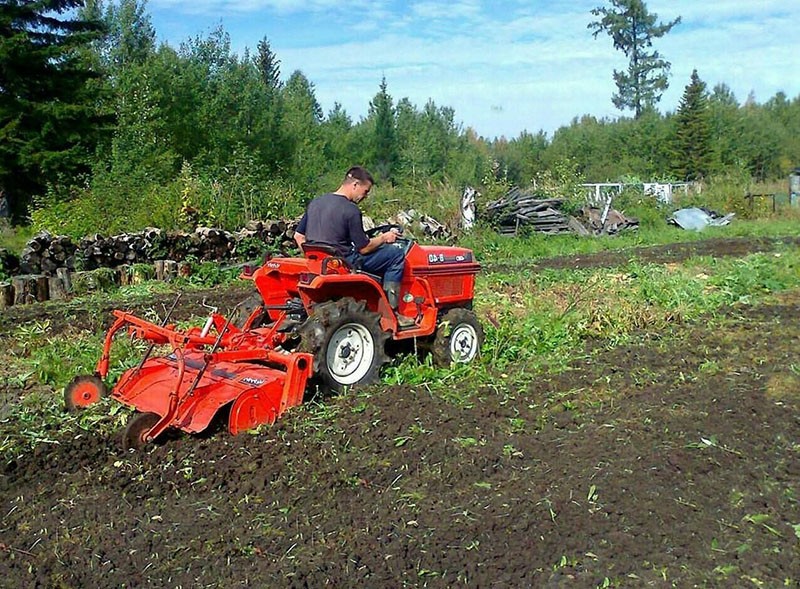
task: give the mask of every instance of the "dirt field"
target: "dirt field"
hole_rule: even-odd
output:
[[[455,404],[418,387],[382,387],[301,407],[259,435],[182,437],[141,454],[123,455],[116,440],[92,434],[38,446],[35,451],[0,468],[0,586],[7,587],[536,587],[800,587],[800,292],[792,291],[758,306],[725,309],[718,318],[723,327],[693,326],[665,338],[644,334],[638,343],[609,350],[588,346],[586,355],[563,374],[544,376],[525,389],[502,395],[490,388],[474,391],[469,403]],[[655,261],[677,261],[689,255],[736,255],[769,249],[774,242],[762,240],[711,240],[701,243],[538,262],[539,267],[610,265],[636,257]],[[0,330],[35,319],[43,311],[30,307],[9,310],[0,320]],[[105,317],[70,307],[69,321],[87,329],[102,329]],[[184,297],[177,316],[199,313],[203,292]],[[68,329],[53,306],[47,309],[57,329]],[[242,289],[215,295],[217,300],[240,300]]]

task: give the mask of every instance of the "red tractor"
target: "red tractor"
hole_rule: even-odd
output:
[[[266,260],[255,272],[242,274],[253,281],[258,292],[237,307],[231,320],[213,312],[203,328],[179,329],[167,324],[157,325],[121,311],[113,311],[117,319],[106,335],[103,353],[94,375],[77,377],[65,388],[65,403],[69,409],[87,406],[108,393],[103,380],[107,377],[113,336],[125,326],[132,336],[151,342],[146,354],[137,366],[125,371],[111,392],[112,397],[140,412],[130,421],[123,439],[124,447],[139,447],[172,428],[192,433],[205,430],[219,410],[229,406],[228,428],[233,434],[273,421],[291,406],[301,404],[307,381],[316,377],[325,388],[336,391],[377,381],[382,367],[387,361],[386,341],[415,341],[429,347],[436,365],[472,362],[478,355],[483,339],[483,330],[472,308],[475,277],[480,268],[469,249],[444,246],[425,246],[402,237],[392,246],[403,248],[406,260],[397,313],[392,310],[379,278],[350,267],[329,245],[305,242],[302,258],[277,257]],[[151,357],[155,346],[169,346],[167,355]],[[397,226],[381,226],[373,232],[392,229]]]

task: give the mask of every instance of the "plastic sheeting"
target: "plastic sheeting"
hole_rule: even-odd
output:
[[[736,213],[730,213],[723,216],[714,216],[705,210],[699,208],[693,207],[678,210],[672,214],[671,221],[685,230],[693,230],[698,231],[703,229],[708,226],[721,226],[729,224]]]

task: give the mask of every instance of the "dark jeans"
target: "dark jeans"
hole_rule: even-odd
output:
[[[384,285],[390,282],[400,282],[403,274],[405,257],[403,249],[390,244],[384,244],[372,252],[365,255],[356,253],[351,254],[347,257],[347,261],[354,267],[369,273],[382,276]]]

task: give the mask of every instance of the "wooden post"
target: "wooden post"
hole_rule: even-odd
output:
[[[36,301],[36,295],[37,289],[36,280],[36,276],[32,275],[19,275],[11,278],[14,295],[13,304],[18,305],[31,303]]]
[[[48,278],[48,288],[50,300],[62,300],[66,298],[67,294],[65,286],[61,278],[57,276],[53,276]]]
[[[49,298],[49,278],[44,275],[35,275],[35,287],[36,285],[35,295],[36,301],[41,302],[46,302]]]
[[[155,276],[156,280],[161,281],[165,281],[165,260],[156,260],[154,262]]]
[[[120,266],[119,265],[120,277],[120,286],[129,286],[132,282],[132,271],[130,265],[125,264]]]
[[[59,268],[56,270],[56,274],[61,281],[62,282],[64,291],[68,294],[72,292],[72,285],[70,273],[67,268]]]
[[[9,281],[4,283],[0,283],[0,309],[4,309],[14,304],[14,293],[12,285]]]
[[[164,272],[164,280],[169,281],[173,281],[177,277],[178,269],[178,265],[177,261],[169,260],[165,260],[163,274]]]

